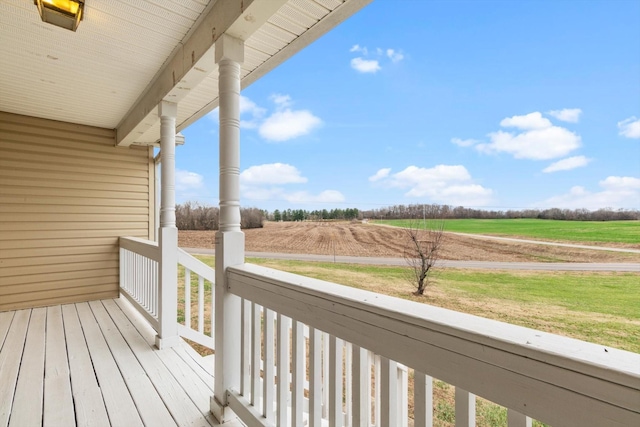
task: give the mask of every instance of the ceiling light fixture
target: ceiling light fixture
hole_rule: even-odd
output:
[[[84,0],[34,0],[34,4],[36,4],[42,21],[76,32],[79,23],[83,19]]]

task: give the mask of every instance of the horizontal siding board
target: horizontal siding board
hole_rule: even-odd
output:
[[[59,129],[74,134],[99,135],[105,138],[115,138],[113,130],[78,124],[74,124],[70,123],[51,120],[35,119],[31,117],[4,112],[0,112],[0,130],[4,124],[20,124],[28,127],[39,126],[47,127],[53,129]]]
[[[35,143],[30,140],[30,135],[8,134],[4,134],[3,139],[0,143],[3,149],[12,150],[25,153],[44,153],[58,157],[66,157],[78,160],[89,160],[98,155],[108,156],[115,161],[130,163],[134,164],[141,163],[146,164],[148,160],[144,152],[138,149],[119,147],[102,147],[98,144],[94,150],[83,150],[75,145],[83,145],[80,143],[76,144],[52,145],[45,143],[44,137],[36,137],[39,139]]]
[[[18,240],[22,239],[27,240],[54,239],[77,238],[82,238],[113,237],[114,244],[117,244],[117,240],[120,236],[137,237],[146,239],[148,234],[148,230],[143,230],[131,228],[120,228],[118,229],[69,230],[23,231],[3,231],[2,234],[8,240]],[[122,224],[123,227],[128,224]]]
[[[4,205],[8,204],[29,205],[42,205],[50,207],[61,206],[102,207],[134,208],[144,207],[148,209],[148,200],[101,198],[94,198],[88,199],[77,196],[65,197],[33,196],[6,195],[0,194],[0,204]]]
[[[35,291],[25,294],[15,294],[2,296],[3,304],[14,304],[21,301],[28,300],[43,300],[43,299],[60,297],[68,295],[76,295],[89,294],[93,292],[108,292],[114,289],[113,284],[103,284],[105,285],[83,286],[72,288],[61,288],[50,290]],[[26,295],[29,298],[25,298]]]
[[[7,136],[6,139],[13,140],[27,139],[27,141],[43,141],[48,142],[52,145],[55,143],[61,143],[65,145],[71,145],[73,142],[94,144],[96,146],[102,146],[104,147],[115,146],[115,140],[112,138],[94,134],[72,134],[70,139],[69,132],[64,130],[54,129],[47,127],[32,127],[26,128],[22,125],[2,122],[3,129]]]
[[[54,172],[57,171],[66,173],[91,174],[101,177],[113,176],[118,177],[125,175],[129,177],[137,177],[147,179],[149,175],[144,170],[128,169],[119,168],[117,163],[108,168],[104,167],[99,169],[82,164],[57,164],[52,162],[42,161],[39,162],[33,159],[27,160],[18,160],[17,155],[13,158],[0,158],[0,169],[13,169],[20,170],[24,169],[41,170],[46,166],[46,170]]]
[[[29,241],[28,239],[12,240],[0,240],[0,250],[16,250],[47,249],[52,248],[50,253],[55,253],[56,248],[69,248],[74,247],[82,249],[87,246],[99,246],[115,250],[118,246],[118,237],[109,236],[107,237],[96,237],[62,238],[50,239],[40,238],[34,241]],[[25,253],[24,256],[31,255]],[[41,254],[33,256],[43,256]]]
[[[80,164],[85,166],[89,166],[93,168],[98,168],[98,170],[107,169],[111,167],[128,170],[141,170],[141,163],[121,162],[114,163],[109,160],[107,155],[97,156],[90,158],[80,159],[62,155],[46,154],[38,152],[31,152],[22,150],[14,151],[5,150],[0,144],[0,150],[3,150],[3,154],[2,158],[10,160],[24,161],[27,160],[46,166],[50,164],[56,164],[72,166]],[[84,160],[80,163],[78,160]]]
[[[115,175],[103,175],[89,172],[79,173],[45,170],[43,171],[41,167],[33,166],[30,168],[20,168],[14,167],[10,168],[0,168],[0,177],[22,178],[29,179],[50,179],[70,181],[96,182],[114,184],[130,184],[148,186],[148,177],[126,177]]]
[[[15,221],[10,223],[4,223],[0,222],[0,231],[10,231],[14,233],[22,231],[48,231],[71,230],[101,230],[99,231],[118,229],[135,230],[140,229],[147,223],[143,222],[130,222],[124,223],[116,221],[111,222],[101,221],[88,221],[71,223],[65,222],[33,222]]]
[[[60,265],[66,265],[70,263],[95,262],[119,261],[119,254],[117,250],[113,250],[108,252],[88,254],[84,253],[71,256],[66,255],[52,256],[41,256],[39,257],[33,256],[18,258],[5,258],[0,261],[0,266],[3,268],[16,267],[37,266]]]
[[[53,178],[8,178],[4,176],[0,176],[0,186],[10,186],[16,188],[28,187],[26,188],[60,189],[98,191],[112,191],[130,193],[148,193],[148,185],[133,185],[98,182],[93,182],[66,180]]]
[[[78,213],[20,213],[16,212],[8,213],[4,213],[0,212],[0,223],[5,222],[12,222],[15,224],[35,222],[42,224],[47,227],[52,223],[86,223],[94,225],[96,222],[109,223],[115,223],[119,224],[123,221],[134,223],[139,223],[146,222],[147,218],[147,214],[141,215],[128,215],[118,214],[120,215],[99,213],[92,214]]]
[[[0,199],[0,214],[14,213],[54,215],[63,214],[75,215],[84,214],[99,214],[148,216],[148,206],[133,207],[129,206],[116,206],[107,208],[103,206],[88,206],[80,205],[76,206],[63,204],[59,205],[29,204],[16,204],[4,203]]]
[[[0,302],[0,311],[15,310],[30,308],[53,306],[53,305],[74,303],[113,298],[117,298],[119,294],[117,290],[100,292],[93,291],[89,293],[84,293],[56,296],[45,296],[44,298],[37,300],[29,300],[12,303],[8,303]]]
[[[32,126],[26,127],[22,124],[9,121],[0,120],[0,122],[5,132],[10,133],[49,136],[52,138],[61,139],[65,142],[76,141],[94,142],[100,144],[108,146],[109,145],[114,146],[115,144],[113,133],[106,129],[107,133],[91,132],[73,132],[53,126]]]
[[[150,237],[150,188],[154,183],[150,174],[153,151],[147,147],[115,148],[115,134],[113,130],[0,113],[0,248],[3,252],[0,262],[0,310],[14,309],[114,297],[118,295],[119,267],[118,239],[122,236]]]
[[[118,260],[114,261],[79,262],[78,263],[70,262],[59,264],[44,265],[23,267],[3,268],[0,269],[0,284],[11,279],[8,277],[17,277],[25,275],[36,274],[43,273],[41,274],[63,272],[73,272],[77,271],[98,269],[105,268],[110,268],[117,269],[119,265]]]
[[[71,189],[40,187],[5,187],[0,179],[0,195],[18,195],[23,194],[27,196],[83,197],[86,198],[109,198],[129,200],[139,200],[145,193],[137,192],[122,192],[114,191],[92,190]],[[148,198],[148,194],[145,196]]]
[[[85,270],[79,270],[54,273],[33,274],[8,277],[0,277],[0,287],[4,286],[21,285],[34,283],[44,287],[50,282],[64,282],[75,279],[83,279],[97,277],[105,277],[116,274],[118,272],[112,268],[97,268],[99,269]],[[61,286],[65,285],[62,283],[57,283]]]
[[[40,283],[32,283],[0,286],[0,294],[3,298],[7,295],[18,294],[26,292],[28,293],[48,290],[77,288],[90,286],[111,285],[118,282],[120,276],[116,275],[106,276],[103,275],[98,277],[86,277],[73,279],[69,279],[61,281],[52,281],[46,283],[46,288]]]
[[[32,247],[21,249],[14,249],[5,251],[2,255],[4,260],[9,260],[15,258],[44,257],[47,256],[72,256],[82,254],[90,254],[113,253],[117,253],[117,247],[112,247],[104,245],[86,246],[78,246],[74,245],[69,247],[59,247],[37,248]]]

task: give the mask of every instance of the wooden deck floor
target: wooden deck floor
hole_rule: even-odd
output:
[[[207,363],[184,342],[177,348],[158,350],[153,347],[155,333],[141,316],[123,299],[115,299],[0,313],[0,426],[158,426],[217,426],[209,411],[209,400],[212,393],[213,381],[211,360]]]

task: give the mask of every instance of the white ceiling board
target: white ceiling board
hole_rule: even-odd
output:
[[[31,0],[0,0],[0,110],[14,113],[108,128],[114,128],[151,80],[206,7],[206,3],[189,1],[176,3],[174,8],[167,7],[173,2],[155,2],[148,0],[91,0],[86,2],[85,15],[75,33],[42,22]]]
[[[151,104],[134,118],[128,114],[155,88],[154,84],[163,79],[159,87],[166,88],[166,78],[172,86],[161,96],[178,102],[178,129],[183,129],[215,108],[218,101],[217,69],[210,61],[211,48],[194,63],[189,53],[200,48],[202,24],[224,5],[234,10],[243,5],[241,16],[245,21],[234,24],[247,34],[245,45],[245,60],[241,69],[242,88],[244,88],[365,5],[371,0],[289,0],[275,12],[276,6],[268,0],[245,0],[244,4],[231,0],[87,0],[84,19],[75,33],[42,22],[31,0],[0,0],[0,111],[112,129],[117,128],[126,120],[142,124],[134,129],[135,143],[154,144],[159,138],[159,123],[155,109]],[[265,15],[261,25],[251,28],[251,11]],[[177,69],[182,73],[171,82],[171,72],[165,72]],[[207,65],[198,71],[198,63]],[[172,61],[180,61],[180,66],[174,66]]]

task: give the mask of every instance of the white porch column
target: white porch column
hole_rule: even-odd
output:
[[[227,267],[244,263],[244,234],[240,231],[239,170],[240,114],[239,110],[240,90],[240,65],[244,58],[244,45],[242,40],[224,34],[215,42],[215,58],[219,68],[219,167],[220,179],[219,183],[220,215],[219,230],[216,234],[215,243],[215,269],[216,273],[215,296],[215,372],[214,395],[211,400],[211,410],[216,419],[222,423],[230,420],[233,415],[228,407],[227,394],[228,389],[240,390],[240,317],[241,311],[240,298],[227,292],[226,271]]]
[[[159,266],[159,331],[156,337],[156,345],[159,349],[170,347],[178,343],[177,322],[177,233],[175,211],[175,144],[177,105],[170,102],[162,101],[158,107],[158,114],[161,120],[161,188],[160,227],[158,235],[161,255]]]

